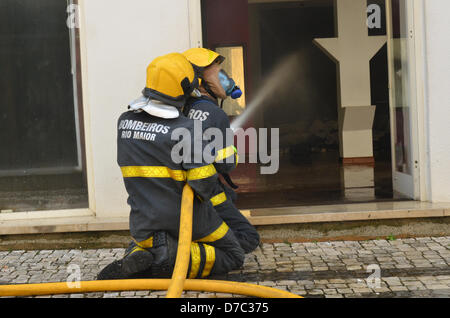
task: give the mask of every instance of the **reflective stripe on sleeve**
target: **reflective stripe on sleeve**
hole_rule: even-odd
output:
[[[213,206],[216,206],[221,204],[227,200],[227,198],[224,192],[221,193],[211,198],[210,200]]]
[[[235,147],[233,146],[229,146],[229,147],[222,149],[218,151],[215,160],[215,162],[219,162],[233,155],[235,155]]]

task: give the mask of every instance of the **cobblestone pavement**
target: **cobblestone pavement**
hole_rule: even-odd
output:
[[[214,278],[258,284],[285,290],[307,297],[347,298],[352,297],[381,297],[385,298],[402,297],[429,297],[450,298],[450,237],[428,237],[393,240],[347,241],[308,243],[262,243],[260,247],[247,257],[243,268],[223,276]],[[17,250],[0,252],[0,284],[15,284],[49,282],[66,282],[78,268],[82,280],[94,280],[99,270],[114,260],[123,256],[124,248],[111,249],[69,250],[35,250],[31,251]],[[44,296],[45,297],[97,297],[101,298],[122,297],[165,297],[166,291],[126,291],[98,293]],[[233,297],[243,297],[229,294],[185,291],[182,296],[188,298]]]

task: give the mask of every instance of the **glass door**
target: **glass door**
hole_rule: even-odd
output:
[[[415,39],[413,13],[414,2],[409,0],[387,0],[387,7],[388,24],[387,28],[388,40],[389,79],[390,99],[391,135],[393,182],[393,190],[399,194],[412,199],[419,199],[419,186],[417,132],[417,107],[416,98],[414,53]]]

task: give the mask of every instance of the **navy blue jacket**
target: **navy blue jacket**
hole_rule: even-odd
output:
[[[191,132],[191,143],[198,142],[203,143],[199,150],[203,152],[204,144],[201,139],[195,141],[194,122],[180,114],[180,118],[172,119],[164,119],[152,116],[145,112],[137,112],[129,111],[122,114],[118,120],[117,153],[117,160],[122,172],[126,189],[129,195],[128,202],[131,208],[130,217],[130,228],[131,236],[139,242],[147,239],[155,231],[165,230],[174,236],[178,237],[182,191],[186,182],[192,187],[195,193],[193,227],[193,239],[204,237],[223,222],[214,210],[214,206],[221,203],[225,197],[224,190],[218,183],[218,175],[214,165],[203,161],[188,160],[188,155],[180,162],[174,162],[172,154],[175,145],[179,143],[181,137],[177,140],[172,140],[172,132],[179,127]],[[194,156],[197,147],[192,147],[192,156]]]
[[[218,106],[216,102],[207,97],[204,96],[200,98],[190,98],[187,103],[183,111],[186,117],[194,120],[198,120],[202,122],[203,131],[205,131],[209,128],[218,128],[222,133],[223,138],[220,143],[223,147],[220,149],[214,149],[216,161],[213,163],[219,173],[223,174],[227,174],[237,167],[238,157],[234,144],[234,135],[230,128],[230,122],[226,113]],[[214,137],[207,141],[210,142],[214,141]]]

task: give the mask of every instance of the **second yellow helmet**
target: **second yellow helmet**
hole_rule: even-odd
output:
[[[208,66],[217,61],[220,64],[226,59],[218,53],[208,49],[202,48],[193,48],[184,52],[183,55],[193,64],[199,67],[203,68]]]

